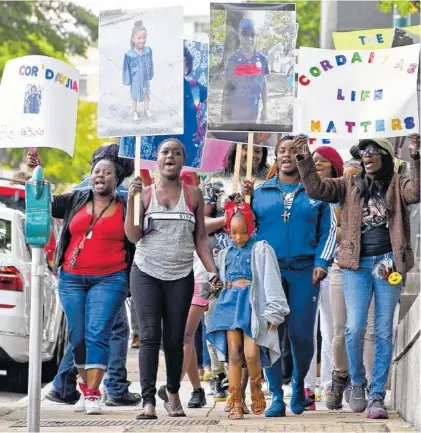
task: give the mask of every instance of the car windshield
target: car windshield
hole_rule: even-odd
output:
[[[12,252],[11,250],[12,248],[11,222],[8,220],[0,219],[0,253],[4,254],[8,254]]]

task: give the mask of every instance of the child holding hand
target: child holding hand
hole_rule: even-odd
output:
[[[251,396],[252,403],[251,408],[254,415],[261,415],[267,405],[261,388],[262,368],[270,366],[281,356],[277,329],[289,312],[285,294],[282,287],[281,277],[275,253],[266,241],[257,241],[253,235],[255,228],[253,213],[249,205],[237,199],[236,202],[229,201],[225,206],[226,216],[226,229],[234,244],[221,251],[218,258],[220,275],[220,279],[223,284],[222,290],[205,281],[201,287],[202,297],[218,296],[207,329],[207,339],[217,350],[219,359],[228,363],[229,388],[232,406],[228,419],[242,419],[244,415],[243,402],[241,392],[241,375],[244,357],[245,358],[250,376]]]

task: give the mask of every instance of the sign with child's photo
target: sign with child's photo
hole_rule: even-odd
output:
[[[282,132],[292,131],[293,113],[294,53],[297,34],[295,4],[247,3],[211,3],[210,20],[209,93],[208,126],[209,131]]]
[[[208,68],[208,44],[195,41],[185,41],[184,42],[184,76],[183,80],[184,94],[184,135],[173,135],[141,136],[141,159],[148,161],[156,161],[157,157],[157,148],[162,141],[167,138],[176,138],[182,142],[186,149],[186,156],[185,167],[194,168],[200,168],[202,160],[207,124]],[[135,158],[135,137],[121,137],[120,156],[128,158]]]
[[[374,51],[363,50],[359,51],[354,50],[340,51],[311,48],[301,48],[298,57],[298,92],[296,109],[299,113],[296,130],[316,139],[320,138],[338,140],[391,137],[403,136],[419,132],[417,89],[417,81],[420,44]]]
[[[79,91],[79,72],[68,64],[59,60],[44,56],[26,56],[7,61],[0,85],[0,148],[50,147],[60,149],[73,156],[76,130],[78,95]]]
[[[184,23],[182,6],[165,8],[130,10],[109,10],[100,12],[99,27],[99,91],[98,114],[98,137],[117,137],[150,135],[183,134],[183,43]]]

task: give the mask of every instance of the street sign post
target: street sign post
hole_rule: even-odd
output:
[[[50,235],[51,205],[51,191],[50,184],[44,180],[44,175],[41,166],[37,166],[34,170],[31,180],[26,183],[26,209],[25,232],[26,240],[32,249],[31,292],[29,362],[28,404],[27,421],[27,432],[40,432],[40,424],[41,383],[43,327],[43,295],[44,273],[44,246],[48,243]]]

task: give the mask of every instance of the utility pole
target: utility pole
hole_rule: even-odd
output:
[[[336,32],[338,29],[338,0],[321,0],[321,11],[320,34],[320,48],[327,49],[334,49],[333,41],[332,36],[332,32]]]

